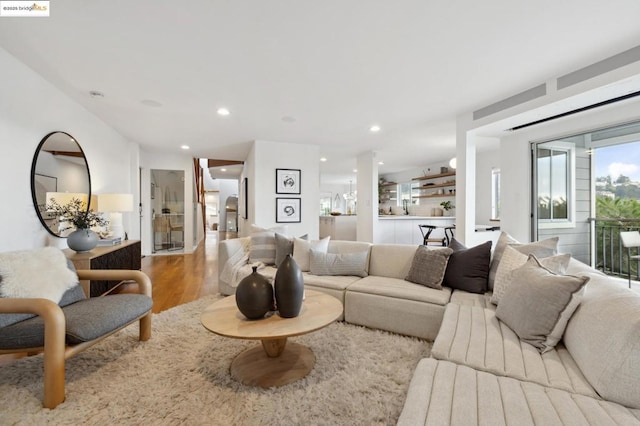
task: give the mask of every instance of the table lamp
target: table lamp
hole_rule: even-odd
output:
[[[98,194],[98,200],[96,210],[105,213],[109,213],[109,228],[111,237],[124,239],[125,235],[122,218],[122,212],[129,212],[133,211],[133,194]]]

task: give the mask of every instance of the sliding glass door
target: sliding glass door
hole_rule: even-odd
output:
[[[532,202],[532,233],[534,241],[559,236],[559,247],[563,253],[570,253],[577,259],[587,264],[591,264],[592,211],[591,151],[586,148],[585,134],[551,141],[532,143],[533,197]]]

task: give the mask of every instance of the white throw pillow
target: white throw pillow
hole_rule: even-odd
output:
[[[324,239],[320,240],[309,241],[298,238],[294,238],[293,259],[298,265],[302,272],[310,272],[310,250],[312,249],[318,252],[327,253],[330,237],[325,237]]]
[[[507,288],[511,285],[513,272],[516,269],[526,264],[529,256],[523,253],[511,246],[506,246],[496,272],[493,291],[491,298],[492,303],[498,305]],[[560,254],[562,255],[551,256],[539,259],[541,265],[556,274],[563,275],[565,274],[569,264],[571,256],[570,254]]]
[[[64,293],[69,289],[78,284],[78,279],[76,273],[68,268],[66,256],[61,250],[53,247],[46,247],[31,250],[0,253],[0,297],[19,298],[44,298],[59,303]]]
[[[310,273],[314,275],[323,276],[334,276],[338,275],[345,276],[357,276],[364,277],[368,276],[367,269],[369,252],[365,251],[349,253],[334,253],[318,252],[312,248],[310,251]]]

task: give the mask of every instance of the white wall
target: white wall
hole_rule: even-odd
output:
[[[476,154],[476,192],[475,196],[476,200],[476,215],[475,223],[479,225],[496,226],[500,223],[490,221],[492,214],[492,171],[495,169],[500,169],[500,150],[492,150],[490,151],[481,151]]]
[[[40,76],[0,48],[0,66],[4,83],[0,85],[0,139],[2,143],[3,154],[0,159],[0,198],[10,203],[3,211],[0,223],[0,251],[26,249],[51,245],[66,247],[66,240],[50,236],[38,220],[31,196],[30,181],[30,169],[37,145],[45,135],[55,130],[67,132],[79,142],[87,158],[94,193],[137,193],[137,188],[132,187],[137,169],[131,167],[130,154],[137,150],[137,145],[132,143],[65,95]],[[135,213],[123,214],[125,228],[131,230],[130,237],[135,239],[139,233]]]
[[[318,146],[276,142],[260,141],[254,141],[244,167],[243,176],[248,178],[248,220],[239,219],[239,232],[241,236],[248,235],[251,223],[266,228],[284,225],[276,223],[276,198],[283,197],[301,198],[301,223],[287,223],[288,234],[296,236],[308,234],[311,239],[317,239],[319,234],[318,210],[320,193],[319,164],[320,153]],[[277,168],[301,170],[301,195],[276,194],[275,177]]]

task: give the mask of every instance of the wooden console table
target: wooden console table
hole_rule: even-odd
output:
[[[99,246],[88,252],[78,253],[70,249],[64,249],[66,257],[72,261],[76,269],[80,270],[103,269],[116,269],[141,270],[141,242],[138,240],[126,240],[119,244],[111,246]],[[81,284],[86,294],[92,297],[98,296],[110,290],[118,285],[121,281],[93,281],[81,280]]]

